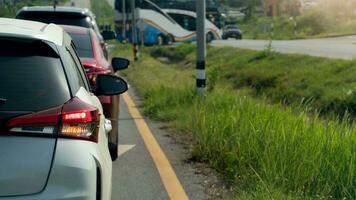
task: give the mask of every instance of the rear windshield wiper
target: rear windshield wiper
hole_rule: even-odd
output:
[[[0,98],[0,106],[6,103],[7,100],[2,98]]]

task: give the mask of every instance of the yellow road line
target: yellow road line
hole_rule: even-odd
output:
[[[127,92],[122,95],[125,102],[128,108],[129,112],[133,118],[141,136],[142,137],[149,152],[157,168],[164,186],[167,192],[170,199],[175,200],[187,200],[189,199],[183,188],[174,171],[170,163],[156,140],[153,135],[150,129],[140,113],[130,95]]]

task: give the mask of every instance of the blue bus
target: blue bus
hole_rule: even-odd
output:
[[[136,21],[137,27],[135,27],[138,33],[138,41],[147,45],[156,45],[171,44],[174,42],[191,42],[196,40],[196,35],[195,31],[190,31],[185,29],[165,12],[152,2],[148,0],[135,0],[136,4]],[[132,30],[131,23],[131,17],[130,0],[115,0],[115,18],[116,30],[119,40],[123,40],[128,39],[130,42],[132,38],[131,35]],[[123,2],[127,6],[123,10]]]

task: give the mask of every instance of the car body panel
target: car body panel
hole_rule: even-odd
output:
[[[56,142],[55,138],[20,137],[18,136],[0,136],[0,162],[1,160],[0,169],[0,197],[4,196],[27,195],[41,192],[45,187],[50,170]]]
[[[95,76],[101,74],[109,74],[114,75],[114,71],[111,65],[104,56],[98,40],[94,31],[89,29],[86,29],[81,27],[65,26],[61,26],[70,34],[90,34],[91,41],[92,45],[93,54],[93,58],[82,57],[81,61],[86,71],[86,73],[93,87],[93,80],[95,80]],[[119,106],[119,96],[98,96],[99,99],[102,105],[104,112],[105,117],[111,120],[112,125],[112,129],[109,134],[109,140],[111,144],[118,145],[118,128]]]
[[[0,188],[0,200],[22,200],[26,199],[47,200],[57,199],[76,200],[93,200],[97,199],[97,194],[101,194],[100,199],[111,199],[111,183],[112,163],[108,147],[108,141],[107,132],[105,128],[105,118],[101,104],[98,98],[90,92],[89,86],[86,77],[72,46],[70,37],[64,31],[62,28],[52,25],[55,28],[61,33],[62,40],[61,44],[54,45],[55,40],[46,35],[51,33],[46,31],[48,25],[42,24],[43,30],[40,31],[48,40],[54,47],[58,51],[58,55],[62,62],[58,62],[55,66],[63,69],[63,76],[67,75],[67,80],[62,82],[61,87],[67,88],[71,100],[75,98],[82,102],[98,109],[99,114],[98,131],[98,140],[92,141],[84,140],[80,138],[63,138],[55,132],[51,135],[26,135],[25,131],[14,136],[9,133],[6,124],[12,118],[32,113],[37,111],[15,111],[15,115],[9,114],[0,118],[0,125],[5,128],[0,130]],[[0,32],[7,37],[12,37],[21,40],[30,38],[34,40],[42,41],[41,37],[33,36],[31,31],[21,34],[16,25],[17,23],[22,24],[23,20],[13,20],[12,24],[6,25],[1,23],[7,20],[0,19]],[[86,84],[77,88],[72,86],[73,80],[68,78],[69,69],[80,79]],[[23,24],[21,27],[37,32],[40,25],[36,22],[27,21],[27,25]],[[12,32],[3,32],[2,26],[12,26]],[[67,102],[63,102],[63,105],[57,105],[60,108]],[[63,56],[67,56],[65,61]],[[60,114],[62,109],[58,109]],[[63,53],[65,50],[67,54]]]

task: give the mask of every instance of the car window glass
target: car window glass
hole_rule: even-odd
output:
[[[75,62],[76,66],[76,69],[79,74],[84,85],[83,87],[90,91],[90,88],[88,82],[87,76],[82,65],[76,50],[75,51],[75,47],[73,43],[72,42],[70,48],[69,46],[69,51],[72,57]]]
[[[0,106],[0,111],[39,111],[61,105],[70,99],[70,94],[68,84],[66,80],[62,65],[59,58],[51,57],[44,55],[37,50],[31,47],[40,45],[33,43],[24,44],[20,42],[12,42],[7,45],[7,43],[0,40],[3,45],[0,46],[0,98],[6,99],[6,102]]]
[[[96,34],[92,32],[92,34],[95,34],[95,38],[93,42],[94,45],[98,52],[99,52],[100,56],[101,59],[105,58],[103,50],[103,47],[101,45],[103,44],[100,44],[100,39]],[[104,43],[103,45],[105,45]]]
[[[87,34],[83,34],[69,33],[72,38],[75,45],[77,51],[80,57],[90,58],[94,58],[93,51],[92,43],[90,37],[91,36]]]
[[[81,87],[85,87],[85,85],[77,69],[76,63],[74,59],[72,57],[69,51],[70,50],[65,49],[63,52],[63,61],[66,67],[66,73],[70,81],[70,85],[73,92],[74,93],[76,93],[79,89]]]

